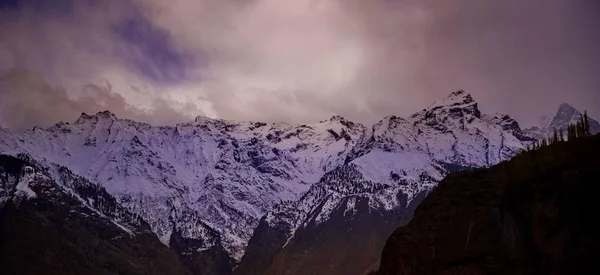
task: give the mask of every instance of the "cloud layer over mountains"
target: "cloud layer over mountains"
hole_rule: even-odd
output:
[[[2,126],[21,127],[51,124],[59,120],[73,121],[79,113],[109,109],[120,116],[160,124],[171,124],[188,120],[197,115],[239,120],[290,121],[314,121],[338,113],[357,121],[370,123],[388,114],[406,115],[416,111],[453,90],[464,89],[473,94],[487,111],[507,112],[526,124],[536,123],[540,115],[553,112],[561,102],[566,101],[597,116],[596,110],[600,110],[600,55],[596,53],[600,45],[600,4],[592,0],[506,0],[462,0],[447,2],[428,0],[377,0],[373,1],[309,0],[280,1],[276,0],[172,0],[130,0],[124,1],[62,0],[50,2],[36,0],[13,0],[0,2],[0,74],[5,74],[0,89],[0,122]],[[21,70],[9,72],[11,68],[25,68],[40,73],[47,83]]]

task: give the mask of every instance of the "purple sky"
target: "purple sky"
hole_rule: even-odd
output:
[[[455,90],[463,89],[472,94],[486,113],[509,113],[527,127],[536,123],[542,115],[552,115],[563,101],[583,110],[587,109],[593,117],[600,118],[600,28],[600,2],[596,0],[368,0],[171,0],[56,0],[0,0],[0,75],[5,74],[0,81],[0,125],[14,127],[47,126],[60,120],[73,121],[83,111],[91,113],[108,108],[119,116],[159,124],[172,124],[191,120],[196,115],[242,120],[310,122],[320,120],[336,113],[358,122],[371,123],[389,114],[405,116],[417,111]]]

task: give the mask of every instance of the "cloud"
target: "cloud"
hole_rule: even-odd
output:
[[[138,121],[161,125],[170,124],[174,121],[189,121],[189,117],[182,115],[183,111],[194,107],[189,104],[174,104],[159,98],[155,98],[150,101],[150,109],[145,110],[129,105],[121,95],[114,93],[109,83],[104,86],[89,84],[81,88],[77,98],[70,98],[64,89],[50,86],[39,74],[23,69],[11,69],[0,78],[0,125],[12,128],[18,128],[38,126],[49,126],[61,121],[74,121],[81,112],[94,113],[109,109],[119,117],[129,118]]]
[[[240,120],[293,121],[315,121],[336,113],[361,122],[370,123],[388,114],[409,115],[454,90],[461,88],[473,94],[486,112],[507,112],[526,124],[533,124],[541,115],[552,113],[562,101],[566,101],[598,117],[600,108],[600,81],[595,75],[600,68],[600,56],[596,52],[600,44],[600,10],[595,1],[535,0],[459,0],[455,1],[413,0],[344,1],[340,0],[197,0],[137,0],[119,1],[61,0],[62,8],[39,7],[38,1],[0,12],[0,53],[0,73],[13,67],[24,67],[41,72],[51,85],[64,87],[68,98],[80,98],[85,92],[80,88],[89,82],[101,87],[107,79],[112,87],[111,93],[120,97],[127,109],[150,111],[160,105],[186,107],[170,107],[175,114],[162,122],[175,123],[179,119],[202,115]]]

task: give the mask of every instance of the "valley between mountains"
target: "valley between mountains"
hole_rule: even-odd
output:
[[[505,114],[484,114],[471,95],[461,89],[406,118],[389,116],[369,127],[338,116],[310,124],[239,122],[199,117],[193,122],[167,126],[156,126],[118,118],[107,110],[93,115],[83,114],[72,123],[60,122],[51,127],[24,130],[0,129],[0,200],[3,242],[16,238],[32,240],[29,244],[32,253],[20,255],[36,264],[39,269],[27,269],[29,274],[183,274],[366,274],[378,268],[382,249],[391,233],[411,220],[417,207],[446,175],[455,172],[491,166],[513,157],[537,139],[549,136],[554,129],[563,130],[580,116],[580,112],[567,104],[562,105],[550,124],[522,130],[517,121]],[[53,255],[66,249],[71,252],[63,264],[47,260],[39,255]],[[3,260],[3,265],[14,261],[8,274],[18,274],[30,266],[18,261]],[[23,249],[17,242],[0,248],[4,259],[13,250]],[[600,123],[590,119],[591,132],[600,132]],[[40,229],[46,235],[32,239]],[[71,262],[82,263],[74,267]]]

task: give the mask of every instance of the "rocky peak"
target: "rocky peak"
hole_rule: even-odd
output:
[[[345,120],[344,117],[343,117],[340,115],[336,115],[338,114],[334,115],[328,120],[331,121],[340,121]]]
[[[559,107],[558,111],[554,118],[549,126],[551,128],[557,128],[559,129],[566,125],[567,125],[573,121],[574,119],[578,119],[581,113],[576,109],[570,105],[566,103],[562,103]]]
[[[101,118],[114,119],[116,119],[116,116],[111,112],[107,110],[99,112],[94,116]]]
[[[567,103],[564,103],[560,104],[558,113],[566,112],[569,113],[578,113],[579,111],[575,108],[569,104]]]
[[[348,128],[352,128],[357,125],[361,125],[348,120],[342,116],[337,114],[336,114],[329,118],[330,119],[320,121],[319,123],[337,123],[342,125]]]
[[[476,103],[471,95],[463,90],[459,90],[449,94],[447,97],[440,101],[436,101],[433,106],[456,106],[466,104],[471,104]]]
[[[346,121],[344,117],[340,115],[336,114],[327,119],[319,121],[320,123],[335,122],[339,122]]]
[[[86,122],[87,121],[95,121],[95,122],[103,120],[107,120],[116,121],[117,117],[111,112],[107,110],[103,111],[101,111],[93,115],[88,115],[87,113],[83,112],[82,112],[80,116],[75,122],[75,124],[81,124]]]
[[[194,123],[199,124],[207,124],[213,122],[215,119],[204,116],[197,116],[194,121]]]
[[[436,101],[428,108],[411,116],[411,118],[415,118],[418,120],[425,120],[432,124],[433,121],[446,122],[449,118],[454,120],[464,118],[469,122],[476,118],[481,118],[482,114],[478,108],[478,104],[469,93],[462,90],[453,92],[441,100]]]

